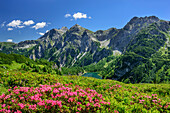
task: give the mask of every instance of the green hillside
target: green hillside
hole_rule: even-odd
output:
[[[44,73],[61,74],[61,70],[60,72],[57,65],[55,64],[57,63],[52,62],[48,62],[48,61],[44,59],[40,59],[36,60],[35,61],[26,57],[22,55],[14,54],[10,54],[0,53],[0,70],[3,71],[22,71],[33,72]]]
[[[1,87],[0,95],[0,99],[1,103],[0,110],[2,113],[4,110],[27,112],[110,112],[123,113],[132,112],[136,113],[147,112],[156,112],[154,113],[164,112],[168,113],[170,110],[170,84],[126,84],[113,80],[102,80],[89,77],[73,76],[63,76],[52,74],[41,74],[30,72],[0,72],[0,89]],[[14,103],[11,103],[11,100],[14,100]],[[94,95],[94,96],[87,97],[89,95]],[[58,95],[57,97],[54,98],[52,97]],[[68,88],[72,88],[67,91]],[[35,92],[39,90],[41,92]],[[41,94],[43,96],[37,96]],[[72,96],[71,92],[74,94]],[[59,96],[63,94],[64,92],[63,96]],[[92,100],[89,99],[92,97]]]
[[[89,71],[99,71],[100,68],[105,67],[100,74],[105,70],[115,63],[119,57],[109,57],[102,60],[96,64],[94,70],[90,70],[92,67],[92,65],[85,68],[81,68],[75,67],[68,70],[65,67],[65,71],[60,71],[56,68],[53,67],[58,66],[53,62],[48,62],[42,59],[34,61],[21,55],[13,54],[8,54],[1,53],[0,56],[0,106],[0,112],[50,112],[58,112],[62,113],[69,112],[77,112],[81,113],[88,112],[100,112],[109,113],[113,112],[118,113],[125,113],[129,112],[138,113],[144,112],[145,113],[149,112],[154,113],[168,113],[170,110],[170,84],[126,84],[118,81],[106,79],[94,79],[96,78],[62,74],[65,72],[72,72],[72,74],[78,72]],[[71,71],[71,69],[75,69],[75,71]],[[160,69],[166,68],[166,66]],[[159,72],[162,73],[161,69]]]
[[[133,39],[129,44],[127,48],[125,53],[119,58],[115,66],[114,72],[112,75],[108,75],[108,79],[110,77],[114,79],[116,79],[120,81],[124,81],[130,83],[169,83],[170,79],[170,62],[169,45],[168,47],[169,43],[168,41],[170,36],[169,33],[166,28],[162,27],[156,23],[152,23],[149,27],[141,30]]]

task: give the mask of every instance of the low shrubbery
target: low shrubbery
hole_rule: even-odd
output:
[[[0,96],[1,108],[0,112],[78,112],[88,112],[105,111],[109,112],[110,108],[110,102],[105,101],[105,100],[100,93],[99,95],[95,90],[88,88],[85,90],[82,89],[78,86],[73,86],[72,83],[63,85],[64,84],[56,83],[58,84],[50,85],[39,85],[41,86],[35,88],[31,87],[19,87],[19,89],[16,85],[13,89],[8,89],[8,93],[7,94],[3,94]]]
[[[0,73],[0,81],[1,87],[4,91],[0,91],[0,111],[3,112],[20,112],[74,112],[113,112],[118,113],[133,112],[137,113],[146,112],[170,112],[170,84],[155,84],[157,85],[151,84],[125,84],[117,81],[111,80],[101,80],[89,77],[73,76],[62,76],[46,74],[43,75],[41,74],[29,72],[29,73],[14,72],[10,72],[6,73]]]

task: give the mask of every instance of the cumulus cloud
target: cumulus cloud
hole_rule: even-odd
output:
[[[74,13],[73,15],[69,14],[65,14],[65,18],[71,17],[70,21],[73,21],[73,17],[75,20],[84,18],[85,19],[92,19],[92,17],[90,16],[86,16],[88,15],[80,12],[76,12],[78,13]]]
[[[71,17],[71,14],[65,14],[65,18]]]
[[[43,35],[45,34],[40,32],[37,34]]]
[[[8,39],[7,42],[12,42],[13,40],[12,39]]]
[[[1,24],[1,28],[5,26],[6,21],[5,21]]]
[[[50,30],[46,30],[46,34],[48,31]]]
[[[20,20],[14,20],[8,24],[7,25],[7,26],[12,27],[16,27],[16,28],[22,24],[22,21]]]
[[[36,30],[40,28],[44,28],[46,26],[46,22],[40,22],[42,23],[37,23],[35,26],[31,27],[36,29]]]
[[[14,29],[13,28],[9,28],[6,30],[10,31]]]
[[[75,20],[83,18],[87,18],[87,14],[85,14],[78,12],[79,13],[75,13],[73,16],[73,17]]]
[[[25,21],[23,24],[28,26],[34,24],[34,21],[32,20],[27,20],[29,21]]]

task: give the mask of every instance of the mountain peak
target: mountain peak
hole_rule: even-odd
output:
[[[155,16],[151,16],[147,17],[147,16],[144,18],[152,19],[159,20],[159,18]]]
[[[71,27],[69,31],[74,32],[81,32],[85,30],[86,29],[77,24],[75,24],[75,25]]]
[[[77,24],[75,24],[75,25],[70,28],[81,28],[81,26]]]
[[[64,26],[59,30],[67,30],[69,29],[65,26]]]
[[[145,27],[149,25],[150,24],[155,23],[153,22],[158,22],[159,20],[159,18],[155,16],[151,16],[147,17],[148,16],[142,17],[135,17],[137,16],[134,17],[127,23],[123,29],[126,30],[131,30],[135,28],[135,29],[144,27],[145,25]]]
[[[148,16],[142,17],[136,17],[136,16],[132,18],[129,22],[129,24],[138,23],[140,22],[138,21],[149,21],[153,23],[154,22],[160,21],[159,20],[159,18],[155,16],[151,16],[147,17]]]
[[[77,23],[73,26],[79,26],[81,26],[77,24]]]
[[[68,30],[68,28],[64,26],[60,29],[57,30],[64,33]]]

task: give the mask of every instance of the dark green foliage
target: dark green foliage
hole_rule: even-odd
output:
[[[63,67],[61,72],[63,73],[61,74],[68,75],[82,75],[84,73],[84,69],[81,67],[73,67],[69,68]]]
[[[12,52],[14,47],[16,46],[16,44],[12,42],[0,42],[0,46],[1,50],[0,51],[3,52],[8,53],[8,54]]]
[[[105,58],[113,54],[112,51],[112,50],[104,48],[98,48],[96,52],[93,54],[90,52],[85,53],[87,54],[83,53],[82,54],[82,55],[85,54],[82,58],[80,56],[79,60],[78,58],[75,64],[74,65],[74,66],[78,66],[82,67],[87,66],[92,64],[93,65],[95,64],[93,63],[98,63],[101,59]]]
[[[14,54],[10,54],[0,53],[0,64],[5,64],[9,65],[8,67],[10,70],[10,65],[12,65],[14,61],[15,62],[19,64],[22,64],[20,68],[21,70],[28,71],[43,73],[47,73],[60,74],[60,75],[63,73],[58,70],[58,67],[54,62],[50,62],[44,59],[41,59],[34,61],[22,55]],[[2,65],[1,68],[4,68]]]
[[[170,81],[170,75],[168,71],[169,71],[170,64],[169,63],[170,61],[168,57],[169,57],[167,50],[163,49],[159,50],[161,47],[165,45],[166,39],[167,38],[166,33],[158,29],[156,24],[153,24],[149,26],[149,27],[142,30],[136,35],[129,45],[126,52],[121,56],[116,65],[115,74],[111,77],[125,82],[129,81],[132,83],[141,83],[139,82],[146,83],[158,83],[162,82],[166,83]],[[124,76],[119,76],[122,75]]]
[[[93,64],[93,58],[92,54],[89,53],[89,52],[85,54],[84,57],[81,58],[80,56],[81,59],[78,59],[76,63],[73,65],[77,67],[78,66],[83,67],[91,64],[92,62]],[[83,54],[82,53],[82,55],[83,55]]]
[[[162,82],[164,83],[168,83],[169,80],[170,82],[170,75],[168,71],[170,68],[170,62],[168,58],[166,60],[166,55],[162,55],[161,52],[156,52],[151,58],[147,58],[137,57],[137,55],[133,54],[127,53],[123,56],[120,58],[118,66],[116,69],[119,70],[125,71],[125,75],[120,78],[119,79],[121,81],[127,79],[128,79],[133,83],[141,83],[139,82],[146,83],[158,83]],[[117,70],[117,73],[115,74],[119,75]],[[126,69],[128,69],[127,73],[126,70]],[[129,66],[128,64],[129,62]],[[113,76],[115,77],[117,76]],[[118,79],[118,75],[117,77]],[[160,58],[161,57],[163,58]]]
[[[22,63],[33,62],[32,60],[22,55],[14,54],[8,54],[8,55],[4,53],[1,53],[0,51],[0,64],[11,64],[13,60],[14,61],[18,63]]]
[[[24,63],[21,67],[21,69],[26,70],[24,71],[29,71],[30,70],[29,66],[28,66],[25,64]]]
[[[88,72],[106,72],[106,68],[110,68],[110,64],[109,63],[107,67],[104,67],[106,64],[107,63],[115,59],[117,57],[113,56],[109,56],[105,58],[104,58],[97,63],[96,64],[92,64],[87,66],[84,66],[84,69]],[[104,76],[103,73],[102,75]]]

